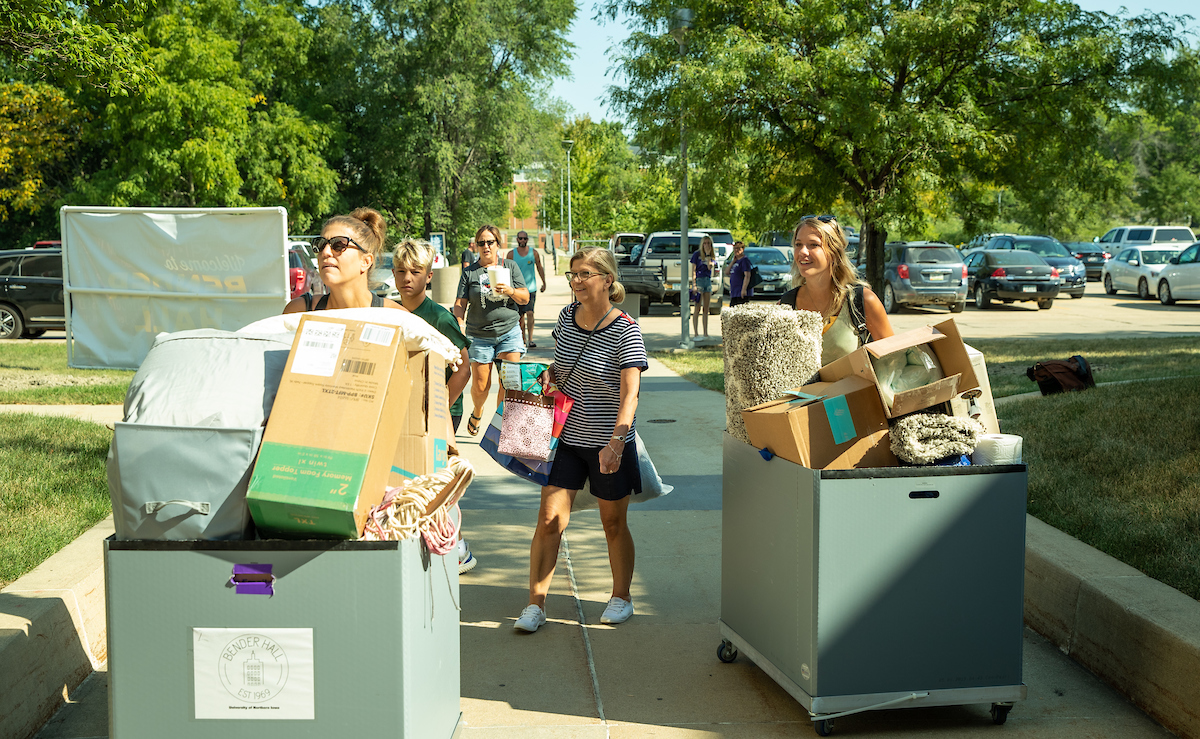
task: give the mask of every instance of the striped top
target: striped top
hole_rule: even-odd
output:
[[[648,368],[648,360],[640,327],[630,316],[622,313],[608,325],[593,333],[578,326],[575,319],[578,303],[572,303],[562,310],[552,334],[555,341],[554,360],[555,379],[560,389],[575,401],[559,439],[574,446],[594,448],[603,447],[609,443],[616,425],[620,406],[621,370],[635,366],[643,371]],[[625,441],[633,440],[635,424],[631,424]]]

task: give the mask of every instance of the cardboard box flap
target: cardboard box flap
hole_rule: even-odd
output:
[[[856,375],[851,375],[835,381],[821,381],[790,390],[782,397],[743,410],[743,412],[760,411],[782,413],[836,396],[846,395],[857,390],[874,386],[872,381]]]
[[[933,346],[934,342],[948,337],[936,327],[931,325],[922,327],[881,339],[864,345],[866,349],[875,359],[916,346],[927,344]]]
[[[958,386],[962,376],[957,374],[912,390],[896,394],[890,409],[890,415],[894,418],[918,411],[950,400],[958,395]]]

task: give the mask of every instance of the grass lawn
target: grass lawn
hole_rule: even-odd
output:
[[[1029,513],[1200,601],[1200,414],[1200,382],[1192,378],[1139,383],[1135,386],[1104,386],[1084,392],[1015,400],[997,409],[1003,431],[1023,436],[1023,456],[1029,468]]]
[[[1127,380],[1146,380],[1135,385],[1103,385],[1085,392],[1014,400],[997,408],[1002,430],[1024,437],[1024,457],[1029,469],[1029,513],[1200,601],[1200,413],[1200,336],[1160,339],[1027,340],[983,340],[968,342],[985,354],[994,396],[1004,397],[1038,390],[1024,370],[1038,360],[1082,354],[1091,362],[1097,383]],[[724,391],[722,348],[709,347],[682,354],[656,352],[656,358],[687,379],[712,390]]]
[[[101,370],[68,368],[66,343],[44,342],[4,342],[0,358],[0,404],[40,404],[61,405],[72,404],[91,405],[123,403],[133,372],[126,370]]]
[[[98,424],[71,419],[6,413],[0,426],[0,588],[29,571],[108,515],[111,509],[107,485],[105,462],[113,432]]]
[[[1176,337],[1172,338],[1066,340],[1056,339],[1000,339],[968,340],[969,344],[984,354],[994,398],[1039,390],[1037,385],[1026,377],[1025,370],[1036,362],[1047,359],[1065,359],[1077,354],[1084,356],[1092,366],[1097,383],[1105,382],[1200,375],[1200,337]],[[699,348],[687,353],[654,352],[654,356],[684,378],[709,389],[724,392],[723,347]]]

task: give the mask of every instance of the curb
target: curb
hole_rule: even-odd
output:
[[[1113,686],[1154,719],[1180,737],[1200,737],[1200,602],[1162,583],[1027,514],[1025,596],[1025,622],[1070,657]]]
[[[0,591],[0,736],[23,739],[34,736],[62,705],[83,680],[107,662],[107,643],[102,541],[114,533],[112,516],[97,524],[39,566]]]

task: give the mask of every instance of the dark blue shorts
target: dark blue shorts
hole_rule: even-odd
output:
[[[560,441],[548,479],[549,485],[571,490],[581,490],[585,481],[591,482],[590,493],[601,500],[618,501],[642,489],[635,441],[631,440],[625,446],[619,470],[611,474],[605,474],[600,472],[599,453],[603,447],[594,448],[578,447]]]

